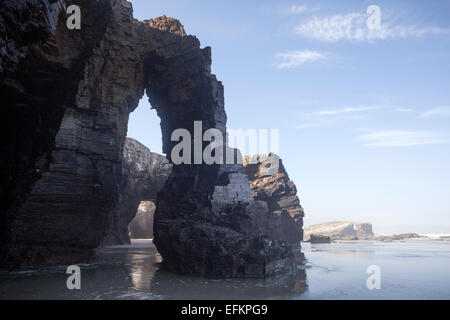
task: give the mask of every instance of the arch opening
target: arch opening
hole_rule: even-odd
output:
[[[143,239],[153,238],[153,219],[157,194],[163,187],[171,171],[171,166],[162,151],[162,143],[161,120],[155,110],[151,108],[148,97],[144,93],[137,106],[129,115],[127,126],[127,136],[124,142],[122,156],[122,172],[119,187],[119,196],[117,204],[113,212],[108,231],[102,245],[112,245],[129,244],[132,238]]]
[[[140,142],[147,147],[153,152],[163,155],[162,145],[161,120],[157,114],[156,110],[152,106],[146,93],[145,95],[141,98],[137,107],[134,111],[130,113],[128,123],[127,137],[132,138]]]
[[[129,116],[127,138],[135,139],[150,149],[151,152],[159,154],[163,156],[162,145],[161,120],[157,114],[156,110],[151,106],[147,94],[144,94],[137,107]],[[142,199],[138,199],[140,202],[133,218],[133,212],[130,212],[131,220],[128,225],[128,233],[130,240],[135,239],[153,239],[153,225],[154,215],[156,208],[156,197],[146,197]]]
[[[153,229],[154,215],[156,208],[156,204],[152,201],[141,201],[137,210],[136,215],[129,224],[128,228],[130,239],[153,239]]]

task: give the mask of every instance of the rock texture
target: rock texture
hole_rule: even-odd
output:
[[[154,18],[155,19],[144,20],[143,22],[149,26],[163,31],[167,31],[174,34],[178,35],[182,37],[187,36],[187,35],[184,29],[184,26],[176,19],[163,15],[162,17]]]
[[[101,95],[100,82],[93,80],[93,65],[101,67],[108,58],[99,61],[99,56],[119,51],[119,39],[112,40],[113,29],[120,30],[119,23],[130,24],[133,20],[117,16],[129,9],[116,2],[75,1],[84,9],[83,32],[68,30],[65,26],[64,1],[18,1],[0,2],[0,32],[1,52],[0,93],[2,97],[1,119],[2,141],[0,160],[1,197],[0,228],[0,265],[15,268],[89,259],[101,239],[105,222],[117,195],[116,187],[120,174],[120,132],[126,128],[126,114],[120,116],[121,112],[132,107],[133,101],[126,98],[129,84],[134,82],[114,77],[111,66],[102,70],[109,74],[109,90],[123,89],[123,95]],[[82,92],[87,83],[95,84],[98,91],[97,98],[90,101],[90,106],[81,102]]]
[[[304,241],[309,241],[311,234],[317,235],[328,236],[333,240],[352,240],[373,239],[374,235],[372,230],[372,226],[370,223],[356,222],[328,222],[326,223],[318,224],[310,226],[304,228]]]
[[[2,142],[0,170],[1,175],[0,264],[13,268],[58,264],[80,263],[91,258],[95,249],[121,216],[117,211],[121,193],[127,185],[123,153],[129,113],[134,110],[145,91],[161,119],[163,151],[171,162],[170,152],[176,143],[169,138],[174,129],[183,128],[194,134],[194,121],[202,121],[202,131],[212,128],[219,129],[225,138],[227,116],[224,109],[223,86],[211,72],[211,48],[201,48],[198,38],[186,35],[178,21],[164,17],[141,23],[133,18],[131,4],[124,0],[85,0],[63,1],[35,0],[7,1],[0,2],[0,36],[1,48],[0,94],[5,98],[1,112]],[[272,215],[272,204],[252,198],[247,176],[242,165],[198,165],[183,164],[175,166],[157,198],[154,226],[154,241],[167,269],[183,273],[213,276],[266,276],[292,269],[296,253],[291,243],[274,237],[267,227]],[[77,4],[82,10],[81,30],[68,30],[64,5]],[[288,195],[281,206],[288,208],[296,202]]]
[[[139,206],[136,215],[129,225],[129,234],[131,239],[149,239],[153,238],[153,226],[154,214],[156,207],[154,203],[150,201],[142,201]]]
[[[272,238],[282,240],[292,244],[300,243],[303,238],[303,220],[304,212],[297,196],[297,190],[295,184],[290,179],[278,155],[270,153],[265,155],[245,156],[244,161],[245,171],[250,181],[250,186],[255,199],[267,202],[270,218],[268,225],[269,234]]]
[[[107,234],[103,241],[103,245],[129,244],[130,240],[128,227],[131,221],[135,218],[141,201],[156,201],[157,195],[164,185],[172,170],[172,166],[166,158],[166,157],[152,152],[145,146],[136,140],[131,138],[126,138],[123,151],[122,176],[119,187],[119,199],[114,210],[110,216],[111,220],[109,224]]]

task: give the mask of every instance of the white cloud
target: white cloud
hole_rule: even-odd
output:
[[[277,69],[286,69],[298,67],[304,65],[304,64],[313,62],[326,59],[326,55],[316,51],[305,50],[301,51],[296,51],[281,53],[279,53],[275,56],[281,61],[277,63]]]
[[[419,118],[423,118],[440,117],[450,116],[450,106],[447,106],[443,107],[439,107],[433,108],[423,113],[419,116]]]
[[[319,7],[316,6],[312,7],[305,5],[292,5],[287,11],[287,13],[293,15],[297,15],[302,14],[308,12],[315,11],[319,10]]]
[[[334,42],[342,40],[361,41],[368,41],[393,39],[411,37],[420,37],[429,34],[441,35],[442,34],[450,34],[450,29],[445,29],[434,27],[424,27],[420,28],[411,26],[394,26],[382,20],[380,28],[371,30],[366,25],[368,14],[357,12],[352,12],[347,14],[339,14],[321,18],[315,17],[306,22],[294,27],[294,32],[299,35],[302,36],[328,42]]]
[[[404,147],[422,145],[438,144],[449,143],[449,135],[443,135],[432,132],[424,131],[412,131],[393,130],[389,131],[379,131],[368,134],[360,135],[362,136],[357,137],[357,140],[363,142],[364,146],[385,147]]]
[[[317,112],[316,115],[326,116],[331,115],[336,115],[348,113],[360,112],[372,110],[377,109],[379,109],[379,107],[373,106],[361,106],[359,107],[350,107],[339,109],[329,110],[325,110]]]

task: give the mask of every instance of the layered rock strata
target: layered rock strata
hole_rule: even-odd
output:
[[[282,240],[292,244],[299,244],[303,238],[303,221],[304,211],[300,204],[297,194],[297,190],[295,185],[288,175],[279,156],[272,153],[262,155],[246,156],[244,159],[244,168],[250,182],[250,186],[255,200],[266,201],[270,215],[270,220],[267,227],[270,237]]]
[[[178,128],[184,128],[194,136],[194,121],[202,121],[202,133],[211,128],[219,129],[225,138],[226,126],[222,83],[211,73],[211,48],[201,48],[197,38],[186,35],[178,21],[164,17],[140,23],[133,18],[131,4],[123,0],[76,0],[72,1],[26,0],[7,1],[0,3],[0,35],[1,51],[0,92],[5,99],[1,113],[2,141],[0,194],[2,207],[0,222],[1,265],[15,268],[55,264],[79,263],[92,257],[94,250],[110,231],[121,195],[125,173],[123,153],[129,113],[134,110],[145,91],[161,119],[163,151],[171,162],[171,149],[177,143],[171,140],[171,133]],[[272,204],[265,200],[253,199],[243,165],[180,164],[175,166],[157,197],[154,227],[154,241],[167,269],[186,274],[198,274],[210,276],[267,276],[291,269],[295,260],[291,243],[274,236],[267,226],[272,218]],[[67,29],[65,6],[73,4],[81,8],[81,30]],[[296,202],[287,196],[285,208]]]

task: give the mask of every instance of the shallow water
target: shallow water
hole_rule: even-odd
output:
[[[132,245],[106,248],[99,250],[97,263],[81,265],[81,290],[69,290],[66,286],[67,275],[65,267],[53,268],[38,271],[6,272],[0,273],[0,299],[247,299],[450,299],[450,241],[418,240],[412,239],[407,241],[386,243],[366,241],[353,241],[328,244],[303,244],[303,250],[307,260],[305,265],[299,267],[297,273],[266,279],[204,279],[196,277],[181,276],[161,270],[160,266],[161,258],[150,241],[141,240],[133,241]],[[370,265],[377,265],[380,269],[381,289],[368,290],[366,283],[367,279],[370,275],[365,272]]]

